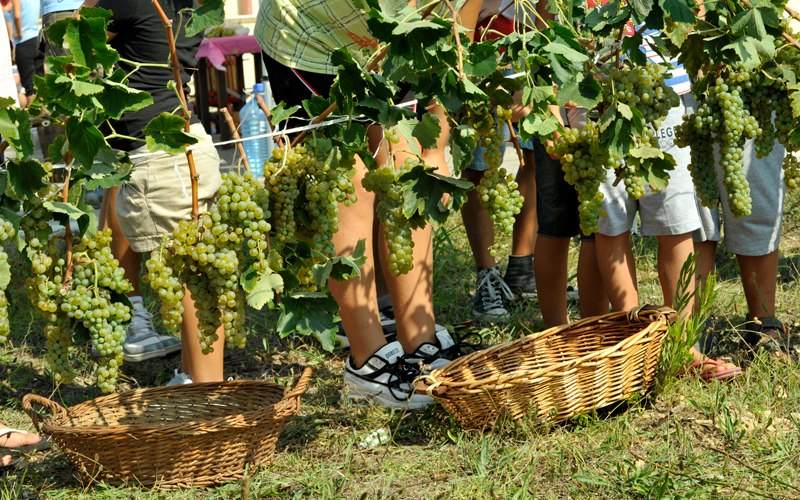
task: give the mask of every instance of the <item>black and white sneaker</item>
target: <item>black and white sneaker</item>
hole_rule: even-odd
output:
[[[514,300],[514,294],[505,282],[496,267],[479,270],[477,274],[477,285],[473,301],[473,314],[475,318],[482,321],[495,322],[507,321],[509,315],[506,304]]]
[[[434,343],[427,342],[420,345],[413,353],[404,355],[407,363],[416,365],[420,367],[420,372],[425,374],[433,370],[445,367],[452,361],[461,356],[461,351],[458,344],[456,344],[449,332],[446,330],[436,332],[436,339]]]
[[[509,256],[508,263],[504,280],[516,298],[529,299],[535,299],[537,296],[537,291],[534,270],[534,265],[533,256],[513,256]]]
[[[407,363],[404,358],[404,352],[400,343],[396,341],[387,344],[376,352],[359,368],[354,367],[351,356],[347,358],[344,379],[344,383],[348,391],[347,397],[352,401],[363,402],[372,402],[388,408],[413,410],[425,408],[433,402],[431,397],[421,394],[415,393],[413,389],[413,382],[420,375],[419,366]]]

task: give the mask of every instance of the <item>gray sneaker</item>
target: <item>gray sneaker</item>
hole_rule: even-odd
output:
[[[473,300],[473,314],[476,319],[491,322],[499,322],[506,321],[509,316],[508,310],[506,308],[506,303],[513,301],[515,297],[513,293],[503,279],[496,267],[492,268],[479,270],[477,276],[477,285]]]
[[[131,322],[128,328],[127,336],[123,346],[124,360],[130,362],[138,362],[167,356],[182,349],[180,340],[172,336],[159,335],[153,326],[151,314],[145,308],[134,308]]]

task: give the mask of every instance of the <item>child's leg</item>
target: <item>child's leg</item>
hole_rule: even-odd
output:
[[[603,285],[602,276],[599,269],[596,254],[596,247],[594,239],[582,239],[581,242],[577,276],[579,295],[579,304],[581,316],[583,318],[605,314],[609,312],[609,301]]]
[[[112,240],[111,244],[112,252],[119,262],[125,272],[125,276],[132,285],[133,289],[130,295],[141,295],[140,284],[141,260],[140,255],[132,250],[129,243],[120,226],[116,211],[116,204],[118,189],[116,186],[105,190],[102,204],[100,220],[101,226],[110,228],[112,232]]]
[[[213,352],[205,355],[202,351],[199,340],[199,327],[195,302],[189,290],[185,287],[183,302],[184,309],[181,335],[182,343],[182,370],[189,375],[193,382],[197,383],[206,382],[218,382],[224,380],[223,368],[224,352],[224,327],[219,327],[217,331],[218,339],[213,345]]]
[[[536,246],[534,262],[539,304],[545,326],[549,328],[567,323],[567,299],[566,295],[567,279],[567,269],[570,239],[543,235],[539,235]]]
[[[524,200],[523,206],[514,223],[511,256],[529,256],[534,254],[536,245],[538,228],[537,214],[536,181],[536,165],[534,152],[528,149],[523,150],[524,162],[517,173],[516,180]]]
[[[776,277],[778,268],[779,253],[777,250],[762,256],[751,256],[737,255],[737,260],[739,264],[742,282],[748,307],[749,317],[766,318],[775,317],[775,301],[777,281]]]
[[[691,233],[676,235],[668,235],[658,236],[658,272],[665,306],[674,307],[680,274],[683,266],[693,252],[694,248]],[[690,279],[686,293],[691,295],[694,290],[694,279]],[[692,311],[693,305],[693,296],[684,311],[677,311],[681,314]]]
[[[705,241],[701,242],[694,242],[694,248],[696,263],[696,272],[701,282],[704,282],[710,273],[714,271],[715,267],[717,244],[715,241]]]
[[[359,240],[364,240],[366,244],[365,253],[367,257],[359,276],[346,281],[329,280],[329,288],[338,305],[344,329],[347,333],[352,358],[355,365],[360,366],[374,353],[384,345],[385,341],[380,325],[375,284],[375,263],[373,257],[377,250],[373,244],[373,232],[375,195],[363,188],[361,181],[366,170],[365,164],[356,157],[356,172],[353,179],[357,201],[349,206],[339,205],[339,227],[332,240],[338,255],[351,254]]]
[[[494,267],[496,263],[490,252],[490,248],[494,243],[494,227],[488,212],[481,201],[477,190],[473,189],[468,193],[466,202],[462,207],[461,212],[462,218],[477,269],[486,269]],[[477,185],[482,177],[483,172],[468,168],[463,171],[462,177]]]
[[[617,236],[608,236],[597,234],[595,240],[598,268],[603,279],[604,287],[613,310],[618,311],[626,311],[636,308],[639,304],[635,266],[633,257],[629,231]]]

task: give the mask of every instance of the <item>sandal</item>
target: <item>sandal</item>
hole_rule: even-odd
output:
[[[789,361],[800,359],[800,345],[793,339],[784,325],[777,319],[773,317],[767,317],[765,318],[754,318],[748,322],[744,338],[747,343],[755,350],[761,350],[781,359]]]
[[[691,373],[696,375],[706,382],[727,380],[738,376],[742,373],[742,369],[730,362],[719,359],[715,359],[706,357],[702,359],[695,360],[688,365],[685,373]]]

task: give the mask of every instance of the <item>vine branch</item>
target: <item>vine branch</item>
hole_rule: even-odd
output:
[[[190,125],[191,113],[185,93],[182,77],[182,71],[180,61],[177,55],[177,49],[175,35],[173,31],[173,22],[169,18],[161,5],[159,0],[150,0],[159,16],[165,29],[170,52],[170,61],[174,80],[176,84],[176,92],[180,102],[185,124],[184,130],[188,133],[190,130]],[[198,198],[199,189],[198,176],[192,150],[186,147],[186,156],[190,174],[192,201],[192,217],[196,222],[199,218],[199,203]]]
[[[266,117],[271,130],[274,132],[276,130],[274,125],[272,121],[272,114],[265,100],[262,95],[258,94],[256,96],[256,101],[258,105]],[[275,141],[279,147],[283,147],[283,136],[275,136]]]
[[[241,137],[236,126],[229,109],[230,104],[228,107],[223,107],[221,111],[234,139],[236,141],[236,147],[246,171],[250,171],[251,170],[248,157],[247,156],[241,141]]]

